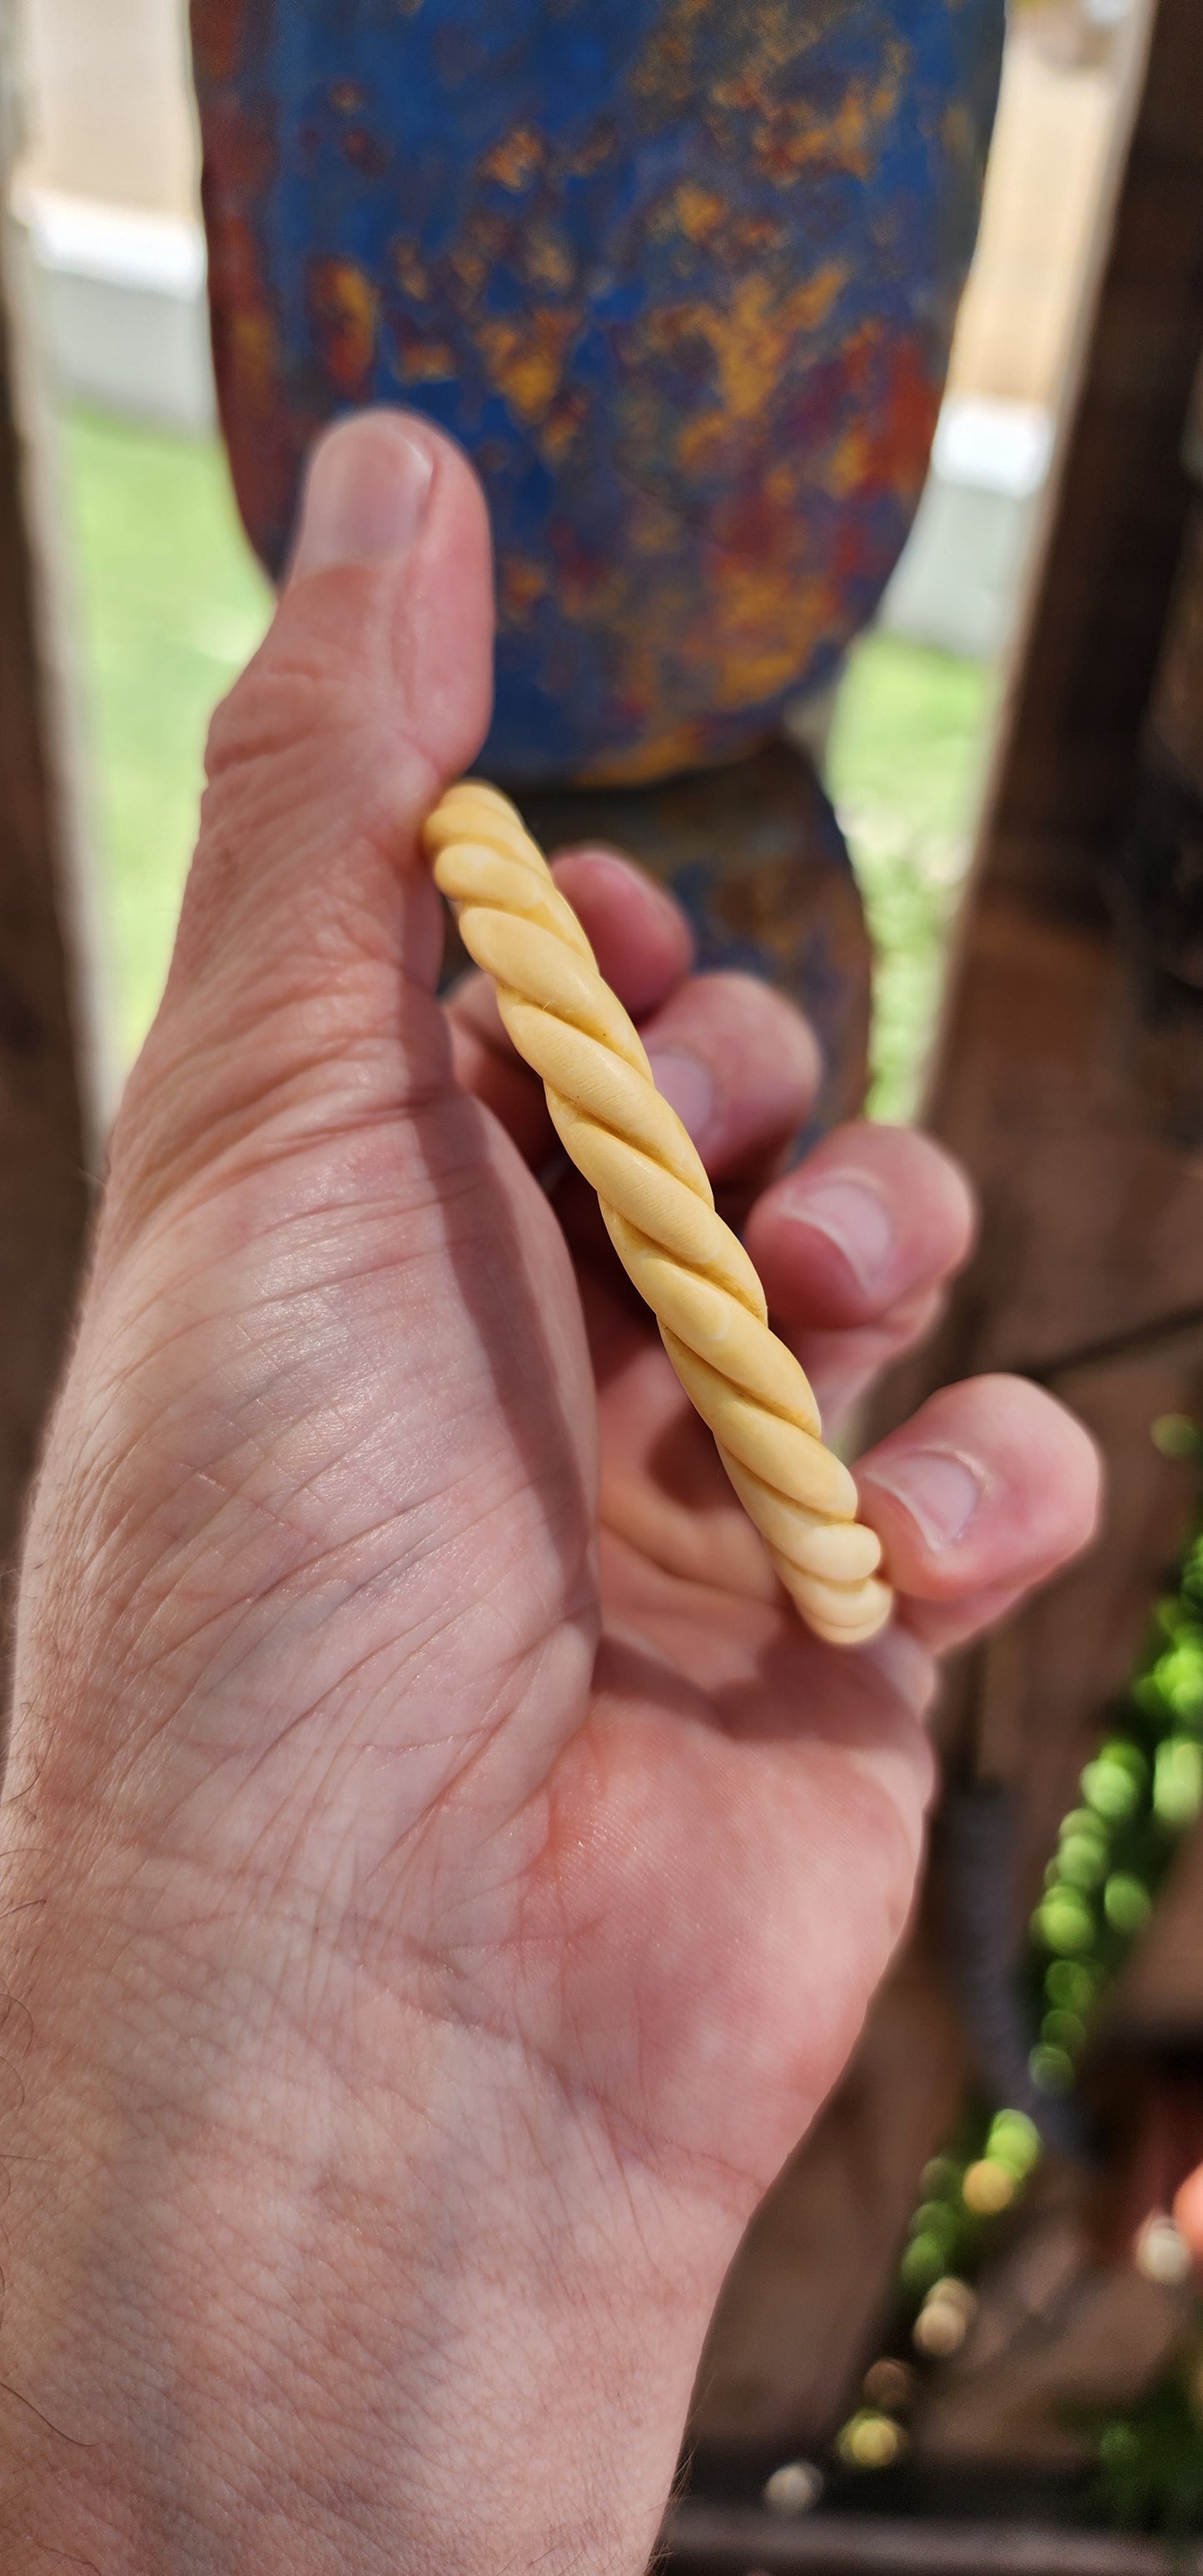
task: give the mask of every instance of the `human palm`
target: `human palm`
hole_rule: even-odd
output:
[[[82,1328],[42,1477],[23,1582],[7,1899],[17,1931],[6,1981],[30,2015],[33,2076],[20,2109],[24,2253],[8,2315],[15,2493],[46,2548],[126,2547],[117,2567],[638,2567],[653,2535],[707,2315],[743,2222],[839,2071],[910,1906],[930,1769],[922,1723],[934,1648],[972,1630],[1081,1543],[1094,1503],[1087,1444],[1045,1397],[1001,1379],[944,1394],[865,1465],[861,1491],[904,1597],[898,1629],[867,1651],[824,1649],[801,1631],[573,1177],[556,1173],[541,1094],[509,1051],[484,986],[437,1005],[440,911],[416,854],[422,816],[483,733],[489,648],[483,520],[466,468],[431,435],[381,421],[340,433],[326,448],[299,562],[271,638],[216,724],[207,808],[168,996],[123,1108]],[[962,1185],[923,1139],[858,1128],[830,1140],[802,1173],[769,1177],[814,1083],[813,1045],[783,1005],[737,979],[690,977],[686,932],[666,899],[608,855],[566,859],[560,874],[746,1232],[780,1322],[824,1392],[844,1400],[928,1321],[970,1228]],[[38,2165],[66,2134],[76,2190],[47,2193]],[[29,2447],[29,2408],[78,2448]],[[103,2320],[107,2372],[83,2357]]]

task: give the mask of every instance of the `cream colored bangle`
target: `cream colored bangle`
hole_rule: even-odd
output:
[[[813,1632],[830,1643],[858,1644],[877,1634],[891,1614],[892,1591],[876,1574],[882,1551],[876,1534],[856,1521],[857,1493],[851,1473],[824,1447],[816,1404],[802,1366],[769,1328],[764,1290],[744,1248],[716,1211],[705,1167],[675,1112],[657,1091],[644,1048],[626,1011],[602,978],[584,932],[512,805],[491,786],[467,780],[446,794],[424,829],[437,885],[455,908],[463,946],[495,982],[501,1018],[519,1054],[544,1081],[552,1121],[571,1160],[598,1192],[603,1219],[624,1268],[656,1316],[668,1356],[685,1390],[714,1434],[727,1475],[763,1538],[781,1580]]]

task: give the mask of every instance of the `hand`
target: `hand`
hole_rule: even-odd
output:
[[[469,469],[426,425],[381,415],[337,431],[318,452],[298,556],[271,635],[214,725],[203,823],[167,995],[122,1109],[79,1336],[40,1481],[21,1584],[16,1723],[6,1801],[6,2249],[0,2505],[8,2567],[255,2576],[540,2570],[636,2576],[655,2537],[709,2311],[748,2214],[839,2073],[910,1906],[931,1770],[921,1719],[938,1647],[1042,1579],[1089,1535],[1096,1473],[1086,1437],[1041,1393],[1001,1379],[943,1393],[863,1465],[862,1494],[906,1599],[897,1629],[863,1654],[823,1651],[798,1626],[573,1185],[545,1196],[546,1114],[478,985],[439,1009],[440,908],[416,851],[423,816],[484,736],[490,649],[487,525]],[[928,1320],[971,1230],[964,1186],[919,1136],[855,1127],[763,1186],[815,1080],[812,1041],[780,1002],[738,978],[695,978],[674,907],[611,854],[576,854],[559,871],[726,1192],[751,1202],[746,1229],[779,1322],[824,1390],[846,1397]]]

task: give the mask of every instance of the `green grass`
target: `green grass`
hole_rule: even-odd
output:
[[[120,1040],[130,1058],[141,1042],[161,990],[195,828],[205,730],[212,707],[256,645],[269,613],[269,595],[238,525],[220,448],[77,412],[64,425],[84,624],[86,664]],[[859,646],[841,696],[831,751],[831,785],[860,873],[879,959],[873,1106],[878,1115],[906,1116],[913,1102],[938,994],[943,943],[964,866],[993,699],[992,679],[982,668],[881,635]]]
[[[76,580],[84,624],[86,699],[93,753],[110,946],[117,986],[117,1028],[122,1049],[131,1060],[145,1034],[165,978],[182,887],[195,835],[205,736],[212,707],[260,640],[269,614],[269,594],[238,525],[222,453],[215,443],[174,438],[88,413],[74,413],[65,425],[66,459],[76,543]]]
[[[829,756],[828,784],[855,860],[877,956],[871,1109],[877,1117],[904,1118],[913,1114],[934,1029],[947,937],[968,859],[997,698],[997,681],[992,669],[882,634],[869,636],[856,648],[838,703]]]

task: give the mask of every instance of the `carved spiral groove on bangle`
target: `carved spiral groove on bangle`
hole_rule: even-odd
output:
[[[635,1026],[600,974],[586,935],[513,807],[497,790],[467,780],[449,791],[427,823],[424,838],[438,886],[454,906],[465,949],[495,983],[501,1017],[518,1052],[544,1081],[550,1114],[567,1155],[597,1191],[609,1237],[633,1283],[655,1313],[668,1356],[686,1392],[713,1433],[728,1477],[763,1538],[781,1580],[813,1632],[830,1643],[863,1643],[886,1624],[893,1594],[877,1573],[882,1549],[875,1534],[856,1521],[857,1492],[850,1471],[823,1446],[818,1410],[802,1366],[770,1329],[761,1281],[741,1244],[717,1213],[705,1168],[677,1115],[658,1092]]]

